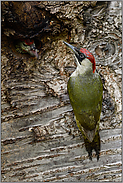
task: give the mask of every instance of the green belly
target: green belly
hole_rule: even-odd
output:
[[[103,87],[101,79],[99,75],[94,76],[96,77],[91,78],[87,77],[83,77],[79,75],[79,76],[74,77],[70,77],[69,81],[68,82],[68,87],[67,87],[70,100],[71,104],[73,108],[74,113],[76,117],[79,122],[85,129],[92,130],[94,129],[97,123],[100,119],[100,115],[102,106],[102,101]]]

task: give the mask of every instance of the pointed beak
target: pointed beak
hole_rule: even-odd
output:
[[[77,50],[76,52],[77,48],[64,41],[62,42],[67,45],[77,56],[78,54],[78,53]]]
[[[38,51],[35,47],[35,45],[31,45],[30,50],[29,51],[30,55],[35,56],[38,60],[39,58]]]
[[[37,50],[30,50],[29,53],[30,51],[30,55],[35,56],[38,60],[39,58],[39,56],[37,52],[39,50],[35,49]]]

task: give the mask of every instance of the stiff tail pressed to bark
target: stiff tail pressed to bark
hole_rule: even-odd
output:
[[[84,136],[84,138],[85,146],[89,156],[89,159],[92,160],[92,150],[94,149],[96,153],[97,158],[97,162],[99,160],[100,150],[100,138],[99,131],[97,131],[94,138],[92,142],[88,142],[90,141]]]

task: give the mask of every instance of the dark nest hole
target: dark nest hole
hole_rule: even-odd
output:
[[[38,40],[40,39],[35,38],[33,39],[35,43],[36,49],[40,50],[42,47],[42,42]],[[11,42],[12,46],[13,44],[14,50],[17,54],[20,52],[16,51],[16,47],[17,43],[21,40],[17,39],[15,39]],[[21,53],[25,56],[30,57],[30,54],[28,53]]]
[[[22,56],[26,58],[30,58],[32,56],[28,53],[19,53],[16,49],[16,47],[17,43],[22,39],[18,39],[11,36],[5,36],[3,33],[2,35],[1,48],[5,48],[4,50],[8,51],[6,52],[8,53],[12,53],[17,56],[19,57],[23,57]],[[37,38],[33,38],[33,39],[35,43],[36,49],[38,49],[40,51],[43,46],[42,42]]]

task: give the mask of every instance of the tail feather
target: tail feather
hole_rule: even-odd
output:
[[[89,156],[89,159],[92,160],[92,150],[94,149],[96,153],[97,158],[97,162],[99,160],[100,150],[100,137],[99,132],[100,131],[96,132],[96,134],[92,142],[90,142],[84,135],[84,138],[85,146]]]
[[[82,134],[84,138],[85,146],[89,156],[89,159],[92,160],[92,150],[94,149],[96,153],[97,157],[97,161],[99,160],[100,148],[100,143],[99,128],[99,122],[101,121],[98,121],[96,126],[94,130],[88,130],[82,127],[82,126],[78,120],[77,119],[75,115],[75,119],[78,127]]]
[[[90,131],[91,130],[85,130],[87,129],[83,128],[83,132],[90,142],[92,142],[95,136],[96,131],[96,127],[95,129]]]

